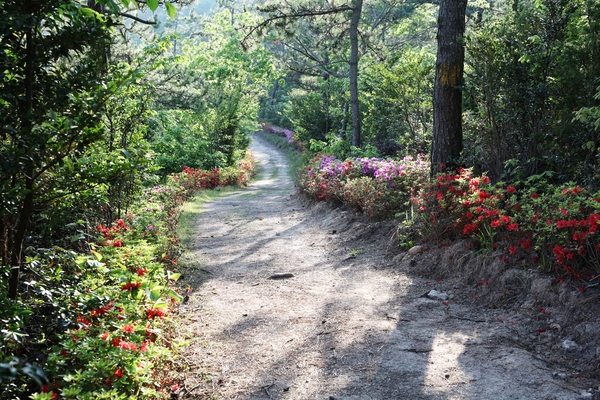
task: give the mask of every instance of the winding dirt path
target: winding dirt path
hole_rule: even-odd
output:
[[[387,254],[382,243],[387,239],[370,235],[378,226],[348,212],[304,205],[297,195],[288,174],[285,159],[278,151],[258,138],[254,138],[252,149],[262,168],[262,179],[245,188],[206,205],[197,220],[198,234],[194,247],[186,256],[201,267],[189,280],[195,290],[188,303],[181,307],[185,333],[193,340],[184,359],[189,363],[189,370],[180,394],[181,398],[264,399],[568,399],[592,398],[564,379],[569,373],[519,345],[508,322],[500,324],[496,314],[450,300],[450,305],[423,296],[432,286],[423,279],[411,277],[395,266],[394,254]],[[439,282],[438,288],[452,294],[453,289]]]

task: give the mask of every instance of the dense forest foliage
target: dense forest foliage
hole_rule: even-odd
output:
[[[168,284],[176,280],[177,239],[173,236],[180,203],[196,189],[247,181],[252,166],[246,152],[252,133],[264,126],[285,134],[311,157],[315,170],[362,156],[361,167],[396,168],[397,187],[363,180],[330,193],[317,184],[317,197],[345,196],[377,216],[392,217],[408,204],[415,187],[427,186],[428,173],[421,167],[434,148],[452,147],[441,168],[464,167],[458,177],[445,180],[444,196],[474,188],[463,182],[485,173],[491,183],[505,182],[532,198],[531,213],[539,212],[537,194],[562,195],[552,188],[569,183],[592,193],[600,189],[600,3],[590,0],[552,0],[474,1],[466,4],[453,0],[437,2],[382,0],[355,0],[345,3],[305,0],[279,2],[119,0],[4,0],[0,5],[0,244],[1,271],[0,398],[121,398],[159,398],[172,389],[169,378],[140,371],[137,364],[159,360],[174,347],[152,327],[134,321],[160,322],[171,302],[183,296]],[[449,144],[440,140],[435,131],[446,111],[433,89],[442,82],[453,82],[450,88],[459,98],[459,129]],[[464,33],[450,38],[465,59],[446,71],[441,62],[447,33],[437,27],[440,7],[455,11],[464,21]],[[95,364],[94,355],[110,337],[118,351],[153,346],[154,350],[120,358],[110,352],[104,364]],[[572,211],[594,228],[578,240],[587,240],[597,224],[594,201],[580,198]],[[361,190],[390,192],[390,208],[358,197]],[[464,217],[447,208],[448,199],[438,205],[451,223]],[[555,255],[569,269],[567,243]],[[581,256],[596,268],[596,247]],[[454,232],[463,233],[472,223],[465,220]],[[365,157],[394,158],[399,161],[366,161]],[[516,237],[531,248],[531,236]],[[401,170],[409,171],[410,181],[399,178]],[[440,202],[439,188],[428,188]],[[570,275],[588,280],[578,269]]]

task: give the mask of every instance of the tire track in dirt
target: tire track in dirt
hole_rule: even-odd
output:
[[[563,371],[511,341],[510,325],[497,323],[495,315],[458,304],[444,305],[442,301],[427,298],[422,280],[408,276],[395,267],[391,256],[382,251],[381,238],[368,236],[375,226],[348,212],[305,206],[298,196],[288,175],[285,158],[275,149],[256,136],[251,147],[263,170],[261,179],[250,186],[207,204],[197,219],[198,237],[187,256],[201,265],[202,271],[188,278],[195,292],[180,310],[183,321],[182,334],[193,340],[184,357],[190,367],[180,393],[180,398],[268,399],[576,399],[588,396],[556,376]],[[289,279],[268,279],[277,274],[293,274]],[[358,231],[366,232],[361,242],[354,241]]]

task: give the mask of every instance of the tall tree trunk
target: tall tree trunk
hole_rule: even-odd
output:
[[[100,71],[100,76],[106,76],[108,72],[108,67],[110,56],[110,46],[108,43],[104,43],[98,50],[98,59]],[[88,7],[100,14],[104,15],[105,9],[102,4],[97,1],[99,0],[88,0],[87,3]]]
[[[273,87],[270,94],[270,106],[273,106],[275,102],[275,98],[277,91],[279,87],[279,80],[280,78],[276,79],[274,81]]]
[[[20,269],[22,258],[22,253],[28,226],[33,213],[34,201],[34,183],[33,178],[28,177],[26,181],[26,189],[28,192],[25,197],[19,214],[18,221],[12,242],[11,265],[11,273],[9,281],[9,298],[13,299],[17,298]],[[30,169],[27,173],[33,175],[33,170]]]
[[[465,30],[465,16],[467,0],[441,0],[439,9],[437,38],[438,44],[433,102],[434,116],[433,138],[431,160],[432,176],[442,168],[453,168],[455,162],[459,159],[463,148],[462,133],[462,93],[460,85],[463,78],[464,64],[464,52],[463,37]]]
[[[339,135],[337,135],[343,138],[346,139],[347,123],[347,117],[349,109],[349,104],[346,100],[344,103],[343,116],[342,122]]]
[[[350,103],[352,115],[352,131],[353,129],[352,142],[352,146],[360,147],[361,143],[361,122],[359,102],[358,91],[358,74],[359,48],[358,27],[362,11],[363,0],[356,0],[354,4],[352,16],[349,29],[349,35],[351,46],[351,53],[349,63],[349,77]]]
[[[15,300],[17,296],[23,245],[30,219],[33,212],[34,190],[33,168],[29,166],[25,168],[25,189],[26,193],[17,218],[17,225],[9,240],[11,273],[9,280],[8,297]],[[20,111],[21,115],[21,127],[22,137],[30,137],[33,125],[32,120],[34,73],[35,50],[33,37],[35,20],[33,14],[35,10],[31,0],[25,2],[26,11],[29,15],[30,20],[25,32],[26,38],[25,81],[24,79],[25,91],[25,97],[22,102]],[[10,232],[13,227],[6,227]]]

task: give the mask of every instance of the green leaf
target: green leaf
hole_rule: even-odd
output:
[[[183,301],[183,297],[178,293],[172,289],[168,289],[166,293],[168,296],[178,301],[178,302],[182,302]]]
[[[158,301],[154,303],[153,308],[168,308],[168,304],[163,301]]]
[[[146,288],[146,294],[149,299],[154,302],[158,301],[161,297],[163,289],[164,291],[164,286],[155,286],[154,288],[150,289]]]
[[[96,260],[101,261],[102,259],[102,254],[98,252],[94,251],[92,251],[92,253],[96,259]]]
[[[155,12],[158,7],[159,3],[158,0],[147,0],[147,4],[151,11]]]
[[[43,370],[39,367],[35,365],[27,363],[22,368],[22,373],[28,376],[34,380],[41,387],[43,384],[49,382]]]
[[[174,5],[168,2],[165,2],[165,5],[167,13],[171,19],[174,19],[176,14],[176,9]]]
[[[79,10],[80,12],[88,17],[94,17],[101,21],[104,21],[105,17],[103,15],[92,9],[91,8],[81,7]]]
[[[595,143],[592,141],[588,141],[583,147],[589,150],[594,150],[595,146]]]
[[[173,273],[169,271],[168,272],[168,279],[170,280],[177,281],[181,276],[181,274],[179,273]]]

